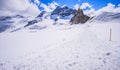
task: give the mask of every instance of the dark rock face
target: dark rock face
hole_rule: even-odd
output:
[[[74,24],[83,23],[87,22],[87,20],[91,17],[89,17],[86,15],[84,15],[83,10],[79,8],[75,15],[73,16],[75,17],[71,17],[73,18],[69,21]]]
[[[13,16],[13,18],[24,18],[24,16],[20,15],[17,15]]]
[[[43,17],[43,16],[46,12],[47,11],[43,11],[36,17],[38,18],[39,17]]]
[[[0,16],[0,21],[8,21],[12,19],[13,18],[24,18],[24,17],[20,15],[16,15],[14,16]]]
[[[11,20],[13,18],[10,16],[0,16],[0,21],[4,21]]]
[[[50,13],[45,11],[43,11],[35,18],[41,18],[39,19],[43,18],[41,19],[46,19],[50,17]]]
[[[14,22],[10,19],[12,19],[12,16],[0,16],[0,33],[5,31],[9,28],[12,26],[10,25]]]
[[[7,24],[2,24],[4,25],[0,25],[0,33],[5,31],[9,28],[11,27],[11,26]]]
[[[26,27],[32,25],[38,22],[36,21],[38,20],[31,20],[33,21],[28,21],[28,24],[23,27]]]
[[[62,7],[58,6],[51,14],[51,16],[54,16],[54,15],[59,16],[62,18],[72,15],[74,15],[76,12],[77,11],[66,6]],[[54,18],[55,17],[53,17],[53,18]]]
[[[28,21],[28,24],[23,27],[27,27],[37,23],[42,21],[42,19],[43,15],[47,12],[46,11],[42,11],[36,18],[30,21]]]
[[[28,25],[27,23],[24,27],[27,27],[37,23],[42,21],[42,18],[41,17],[39,18],[40,17],[33,19],[35,20],[28,21]]]
[[[34,20],[28,21],[28,25],[27,23],[24,27],[27,27],[35,24],[42,21],[42,18],[35,18]]]

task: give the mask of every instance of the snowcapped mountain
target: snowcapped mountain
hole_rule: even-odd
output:
[[[54,19],[58,16],[61,18],[59,19],[70,19],[75,15],[76,11],[75,9],[72,9],[67,6],[63,6],[63,7],[58,6],[51,14],[51,18]]]
[[[67,22],[68,25],[70,20],[75,14],[76,12],[77,11],[66,6],[61,7],[59,6],[51,12],[47,12],[43,10],[39,15],[32,19],[29,19],[29,17],[25,17],[20,15],[10,16],[0,16],[0,32],[2,32],[6,31],[6,30],[11,32],[19,30],[25,27],[25,28],[32,25],[36,28],[36,25],[39,25],[37,28],[40,26],[40,30],[41,28],[41,26],[42,25],[45,25],[43,26],[42,27],[45,27],[49,25],[50,24],[46,24],[49,23],[51,23],[51,26],[53,23],[53,25],[57,23],[57,24],[62,25],[64,24],[64,21]],[[102,12],[104,13],[102,13],[99,15],[94,17],[89,20],[90,22],[103,21],[101,22],[105,21],[103,22],[115,21],[119,22],[120,18],[120,13]],[[45,20],[46,21],[47,20],[51,22],[47,22],[43,24],[42,24]]]
[[[113,21],[118,21],[119,23],[120,19],[120,13],[116,13],[108,12],[102,12],[100,15],[93,17],[92,21],[94,21],[92,22],[97,21],[108,22]]]
[[[57,7],[56,8],[56,9],[51,12],[47,12],[43,10],[36,18],[30,21],[28,21],[28,24],[24,26],[26,27],[37,23],[40,22],[45,19],[49,19],[53,20],[58,19],[64,19],[62,20],[69,19],[70,20],[75,14],[76,12],[77,11],[66,6],[61,7],[59,6]]]
[[[45,19],[50,19],[50,15],[51,13],[50,12],[42,11],[38,16],[33,19],[29,21],[28,22],[27,26],[26,24],[25,27],[35,24],[44,20]]]
[[[0,16],[0,32],[3,32],[7,30],[7,29],[12,30],[17,29],[15,28],[20,27],[20,25],[25,24],[28,22],[28,19],[23,16],[19,15],[14,15],[16,16]]]

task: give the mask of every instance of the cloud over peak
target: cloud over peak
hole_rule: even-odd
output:
[[[107,6],[104,7],[98,10],[97,13],[104,12],[115,12],[119,13],[120,12],[120,8],[119,3],[117,7],[115,7],[115,5],[111,3],[108,3]]]
[[[6,0],[1,0],[0,3],[0,12],[10,12],[5,14],[8,15],[10,14],[8,13],[13,13],[13,14],[17,13],[18,14],[19,13],[25,15],[35,16],[40,12],[36,5],[32,3],[31,4],[29,0],[10,0],[4,1]]]
[[[74,6],[75,10],[76,9],[80,8],[84,10],[84,13],[90,16],[93,16],[101,14],[103,12],[112,12],[119,13],[120,11],[120,5],[119,3],[116,7],[114,4],[110,3],[109,3],[105,6],[97,10],[94,9],[91,4],[87,3],[82,3],[82,5],[76,4]],[[87,8],[89,9],[86,9]]]
[[[43,7],[44,9],[44,11],[50,12],[54,10],[58,5],[58,3],[57,2],[54,2],[50,3],[47,5],[43,3],[41,3],[40,7]]]
[[[89,8],[93,7],[88,3],[81,3],[83,4],[79,7],[82,9]]]
[[[39,6],[41,9],[41,7],[45,10],[43,11],[50,12],[51,12],[58,6],[60,5],[58,3],[53,1],[53,2],[46,4],[39,1],[41,0],[6,0],[8,1],[4,0],[0,0],[0,14],[1,12],[0,16],[3,15],[16,14],[20,14],[28,16],[37,16],[40,12]],[[95,6],[87,2],[83,2],[82,4],[77,3],[77,4],[71,6],[75,8],[73,9],[77,9],[79,8],[83,9],[85,14],[93,16],[93,15],[100,14],[102,12],[120,12],[120,4],[117,5],[117,6],[111,3],[109,3],[105,6],[100,8],[100,9],[95,10],[93,6]],[[80,2],[81,2],[81,0],[77,0]]]

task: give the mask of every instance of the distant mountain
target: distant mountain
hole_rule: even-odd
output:
[[[104,22],[115,21],[120,22],[120,13],[104,12],[99,15],[95,16],[91,18],[84,14],[83,11],[84,10],[78,10],[78,11],[74,9],[72,9],[66,6],[62,7],[59,6],[51,12],[47,12],[43,10],[42,12],[41,10],[41,13],[33,19],[32,19],[29,17],[25,17],[21,15],[7,16],[0,16],[0,33],[8,30],[11,32],[12,30],[13,32],[21,29],[22,28],[30,26],[35,24],[39,22],[41,22],[45,20],[45,21],[49,19],[50,21],[51,19],[52,24],[54,24],[58,23],[59,19],[67,20],[65,19],[71,20],[69,21],[76,24],[79,23],[84,23],[89,20],[91,22],[100,21]],[[35,28],[40,28],[38,29],[45,28],[46,28],[46,26],[44,27],[45,26],[41,27],[35,26]]]
[[[14,21],[12,21],[12,18],[14,17],[10,16],[0,16],[0,33],[3,32],[9,28],[10,28],[12,23],[14,23]]]
[[[37,23],[40,22],[45,19],[50,19],[57,20],[55,19],[59,17],[61,19],[71,19],[75,14],[76,12],[77,11],[66,6],[62,7],[58,6],[59,7],[55,7],[57,8],[51,12],[47,12],[43,10],[36,18],[30,21],[29,20],[27,25],[24,26],[26,27]]]
[[[46,20],[47,17],[51,17],[49,18],[54,19],[59,16],[61,20],[62,19],[71,19],[72,16],[75,15],[75,14],[77,10],[73,9],[72,9],[67,6],[61,7],[59,6],[57,7],[51,12],[42,11],[37,17],[38,18],[42,17],[40,18],[44,17]]]
[[[13,28],[14,29],[17,25],[18,22],[20,24],[21,22],[21,24],[25,22],[27,22],[25,17],[24,17],[21,15],[17,15],[13,16],[0,16],[0,33],[6,31],[8,29]]]
[[[100,21],[104,22],[115,21],[119,21],[120,23],[120,13],[116,13],[108,12],[104,12],[99,15],[94,17],[93,18],[91,21]]]
[[[50,16],[51,12],[41,11],[41,13],[36,17],[32,20],[28,21],[28,24],[23,27],[25,27],[35,24],[44,20],[45,19],[50,19]]]
[[[61,20],[62,19],[71,19],[71,16],[72,18],[74,14],[75,16],[76,10],[74,9],[72,9],[67,6],[62,7],[58,6],[51,14],[51,18],[54,19],[59,16]]]

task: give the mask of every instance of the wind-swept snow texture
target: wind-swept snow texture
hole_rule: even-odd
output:
[[[28,29],[32,27],[25,28],[21,30],[14,32],[10,32],[12,33],[6,32],[0,33],[0,70],[120,70],[120,32],[119,34],[120,27],[120,23],[118,22],[104,23],[100,22],[94,23],[87,23],[83,25],[84,24],[72,25],[65,24],[61,25],[57,24],[58,25],[49,25],[52,24],[54,22],[52,21],[44,21],[32,26],[35,27],[33,26],[35,26],[39,28],[38,26],[43,24],[43,28],[45,25],[45,23],[49,23],[47,27],[41,30],[33,29]],[[109,31],[110,27],[112,30],[112,41],[109,41]],[[68,21],[60,21],[60,20],[56,23],[68,23]]]

